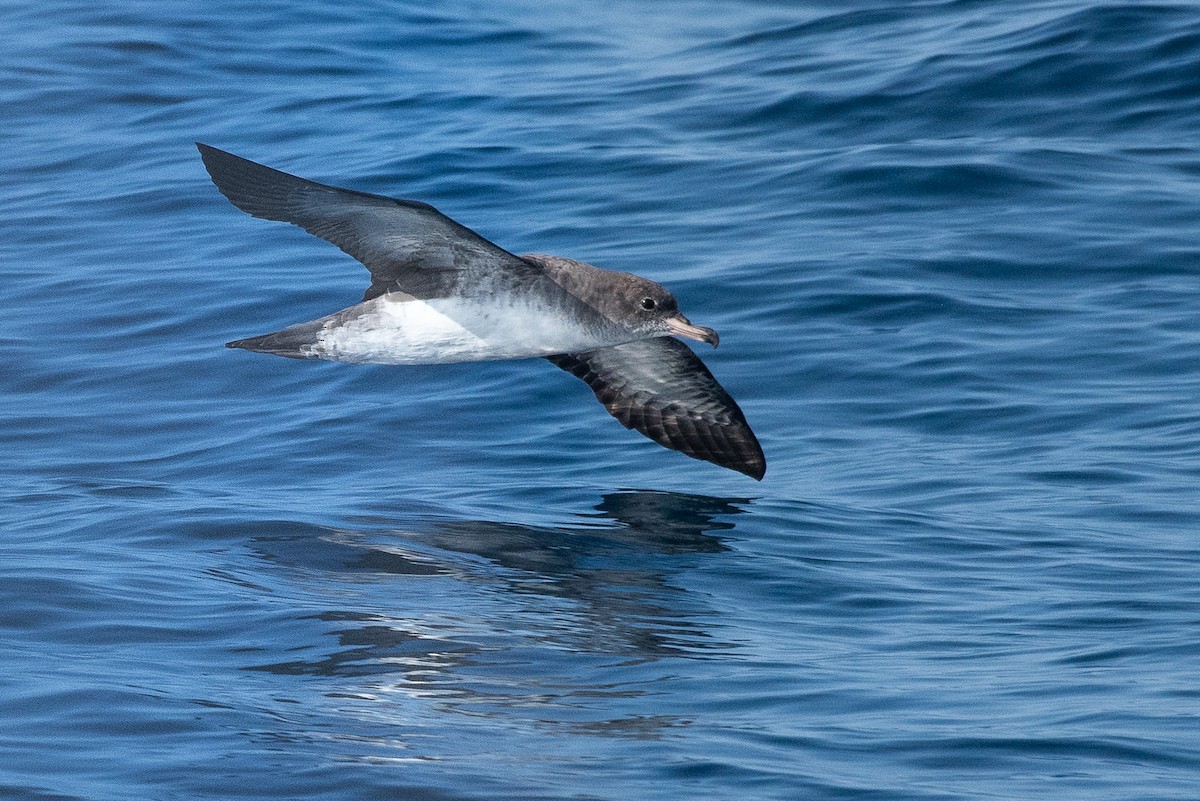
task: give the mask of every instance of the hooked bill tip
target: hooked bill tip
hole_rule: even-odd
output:
[[[693,325],[683,315],[678,315],[672,318],[667,319],[666,323],[669,330],[676,335],[707,343],[716,348],[719,342],[719,336],[716,331],[710,328]]]

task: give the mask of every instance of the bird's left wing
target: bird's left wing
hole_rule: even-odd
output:
[[[542,268],[510,253],[427,204],[325,185],[286,173],[201,143],[196,143],[204,163],[217,188],[238,208],[256,217],[292,223],[332,243],[368,267],[372,281],[364,300],[395,290],[423,300],[455,294],[489,296],[534,288],[565,307],[576,309],[584,305],[552,281]]]
[[[547,357],[551,362],[586,382],[609,412],[626,427],[634,429],[667,448],[761,479],[767,467],[762,449],[739,407],[690,348],[672,337],[660,337],[585,352]]]

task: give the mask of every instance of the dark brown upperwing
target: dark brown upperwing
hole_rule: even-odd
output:
[[[527,284],[553,284],[541,268],[511,254],[427,204],[324,185],[274,169],[197,142],[204,163],[216,186],[235,206],[256,217],[292,223],[328,241],[364,264],[371,273],[372,283],[363,300],[396,290],[421,299],[449,296],[492,293]]]

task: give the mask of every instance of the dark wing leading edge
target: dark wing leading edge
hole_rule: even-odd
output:
[[[492,293],[499,289],[530,283],[552,283],[542,269],[516,257],[424,203],[397,199],[324,185],[285,173],[197,142],[204,163],[216,186],[235,206],[256,217],[292,223],[328,241],[364,264],[371,273],[372,283],[363,300],[395,290],[423,299],[457,294]]]
[[[690,348],[672,337],[660,337],[586,352],[547,357],[551,362],[585,381],[608,411],[627,428],[635,429],[665,447],[761,479],[766,469],[764,454],[739,407]]]

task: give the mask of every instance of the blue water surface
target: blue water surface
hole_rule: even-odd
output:
[[[70,0],[0,4],[0,722],[0,797],[19,799],[872,799],[1197,799],[1200,788],[1200,11],[1194,3],[941,0],[922,2],[344,2]],[[291,227],[243,216],[214,190],[191,144],[197,139],[317,180],[429,202],[512,251],[559,253],[664,282],[693,321],[721,331],[722,348],[702,355],[759,432],[769,463],[763,483],[662,449],[611,420],[581,382],[541,361],[403,368],[294,361],[223,349],[223,342],[321,316],[359,299],[367,273],[336,249]]]

